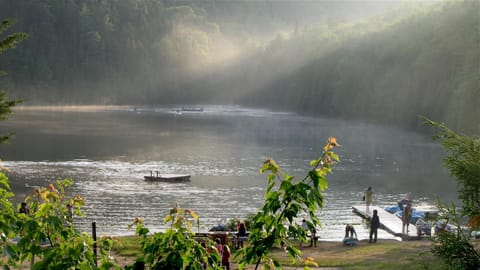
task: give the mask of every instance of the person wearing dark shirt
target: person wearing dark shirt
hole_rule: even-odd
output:
[[[27,216],[29,213],[29,207],[28,209],[27,204],[26,202],[22,202],[21,205],[19,212],[22,213],[26,214]]]
[[[377,239],[377,233],[379,226],[380,228],[380,223],[377,210],[373,210],[373,215],[371,220],[370,227],[369,243],[376,243]],[[373,240],[372,238],[373,236]]]
[[[237,244],[236,248],[243,248],[243,242],[246,240],[247,236],[247,231],[245,223],[241,222],[242,223],[239,223],[237,230]]]

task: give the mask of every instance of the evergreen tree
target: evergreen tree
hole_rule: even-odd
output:
[[[5,120],[12,111],[11,108],[21,102],[19,99],[13,100],[9,100],[8,96],[6,91],[2,90],[0,93],[0,120]],[[5,38],[0,40],[0,54],[9,49],[15,48],[16,44],[28,36],[24,33],[16,33],[9,35]],[[5,20],[0,23],[0,35],[10,28],[12,22],[8,20]],[[6,135],[0,135],[0,144],[6,142],[12,135],[11,133]],[[5,75],[7,72],[0,70],[0,76]]]

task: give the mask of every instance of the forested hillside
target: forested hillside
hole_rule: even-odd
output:
[[[1,79],[2,88],[8,89],[12,97],[25,99],[27,104],[122,104],[231,103],[285,110],[321,116],[331,116],[415,127],[419,122],[417,115],[425,115],[464,132],[480,132],[480,94],[479,79],[480,45],[478,1],[401,4],[397,2],[262,1],[239,0],[235,1],[206,0],[202,1],[118,0],[14,1],[0,0],[0,18],[16,20],[13,30],[27,32],[31,36],[15,50],[2,55],[0,64],[10,75]]]
[[[463,3],[451,3],[432,10],[419,10],[404,19],[377,32],[371,32],[359,37],[349,38],[336,44],[335,48],[294,72],[280,78],[268,86],[261,88],[262,98],[248,99],[250,103],[259,105],[269,102],[271,106],[305,112],[316,115],[329,115],[352,119],[366,119],[395,125],[399,123],[412,127],[421,123],[416,116],[424,115],[434,119],[445,121],[451,126],[466,132],[480,132],[480,29],[479,2],[468,1]],[[297,38],[285,42],[284,48],[303,48]],[[294,60],[287,60],[281,66]],[[264,75],[257,72],[258,77]]]

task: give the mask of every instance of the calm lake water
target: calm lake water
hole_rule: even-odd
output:
[[[269,157],[275,159],[284,171],[299,178],[307,173],[309,161],[318,157],[328,137],[335,136],[342,146],[336,150],[341,159],[329,177],[329,189],[325,192],[326,205],[318,214],[324,225],[319,231],[321,239],[342,240],[345,223],[354,223],[360,239],[369,237],[367,227],[351,210],[351,204],[360,204],[363,190],[370,185],[375,191],[374,204],[382,206],[394,205],[400,198],[407,196],[414,200],[414,206],[432,207],[439,196],[444,200],[455,199],[455,185],[442,165],[443,151],[440,145],[427,136],[390,127],[335,120],[303,117],[294,114],[264,111],[232,106],[204,106],[203,112],[175,112],[176,107],[148,108],[88,108],[80,110],[18,110],[9,120],[0,122],[1,133],[16,132],[16,138],[8,145],[0,145],[0,156],[10,170],[8,176],[18,203],[37,186],[43,186],[57,179],[72,178],[76,184],[68,191],[72,194],[82,194],[86,199],[84,210],[86,217],[75,221],[81,230],[90,231],[91,221],[97,222],[98,234],[122,235],[135,233],[127,227],[135,217],[144,217],[147,226],[154,231],[165,229],[162,219],[174,205],[195,210],[200,216],[200,231],[206,231],[211,227],[234,218],[243,218],[252,213],[262,204],[266,181],[259,171],[263,161]],[[153,183],[142,180],[152,171],[168,174],[191,174],[190,183]],[[394,238],[388,233],[381,231],[380,238]]]

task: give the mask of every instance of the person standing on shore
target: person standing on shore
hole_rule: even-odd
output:
[[[302,221],[301,226],[303,230],[304,230],[307,235],[309,231],[308,223],[307,225],[306,219],[302,219]],[[300,242],[300,247],[302,247],[302,242]]]
[[[363,198],[366,204],[366,212],[369,212],[370,210],[369,208],[372,202],[373,198],[373,191],[371,186],[369,186],[365,192]]]
[[[230,259],[231,253],[228,245],[224,244],[226,245],[223,245],[221,256],[222,258],[222,265],[226,270],[230,270]]]
[[[377,210],[373,210],[373,215],[371,219],[370,227],[369,242],[370,243],[376,243],[377,239],[377,234],[379,226],[380,228],[380,223]],[[373,236],[373,240],[372,238]]]
[[[237,236],[236,234],[237,240],[236,242],[237,244],[235,248],[243,248],[243,242],[246,241],[248,235],[247,234],[247,227],[246,227],[244,222],[240,222],[238,225],[237,232]]]
[[[221,242],[221,239],[219,238],[215,238],[215,246],[220,256],[222,256],[223,253],[222,252],[223,246]]]
[[[407,234],[408,234],[410,221],[412,210],[411,202],[409,201],[407,201],[407,203],[403,210],[402,219],[402,233]]]

